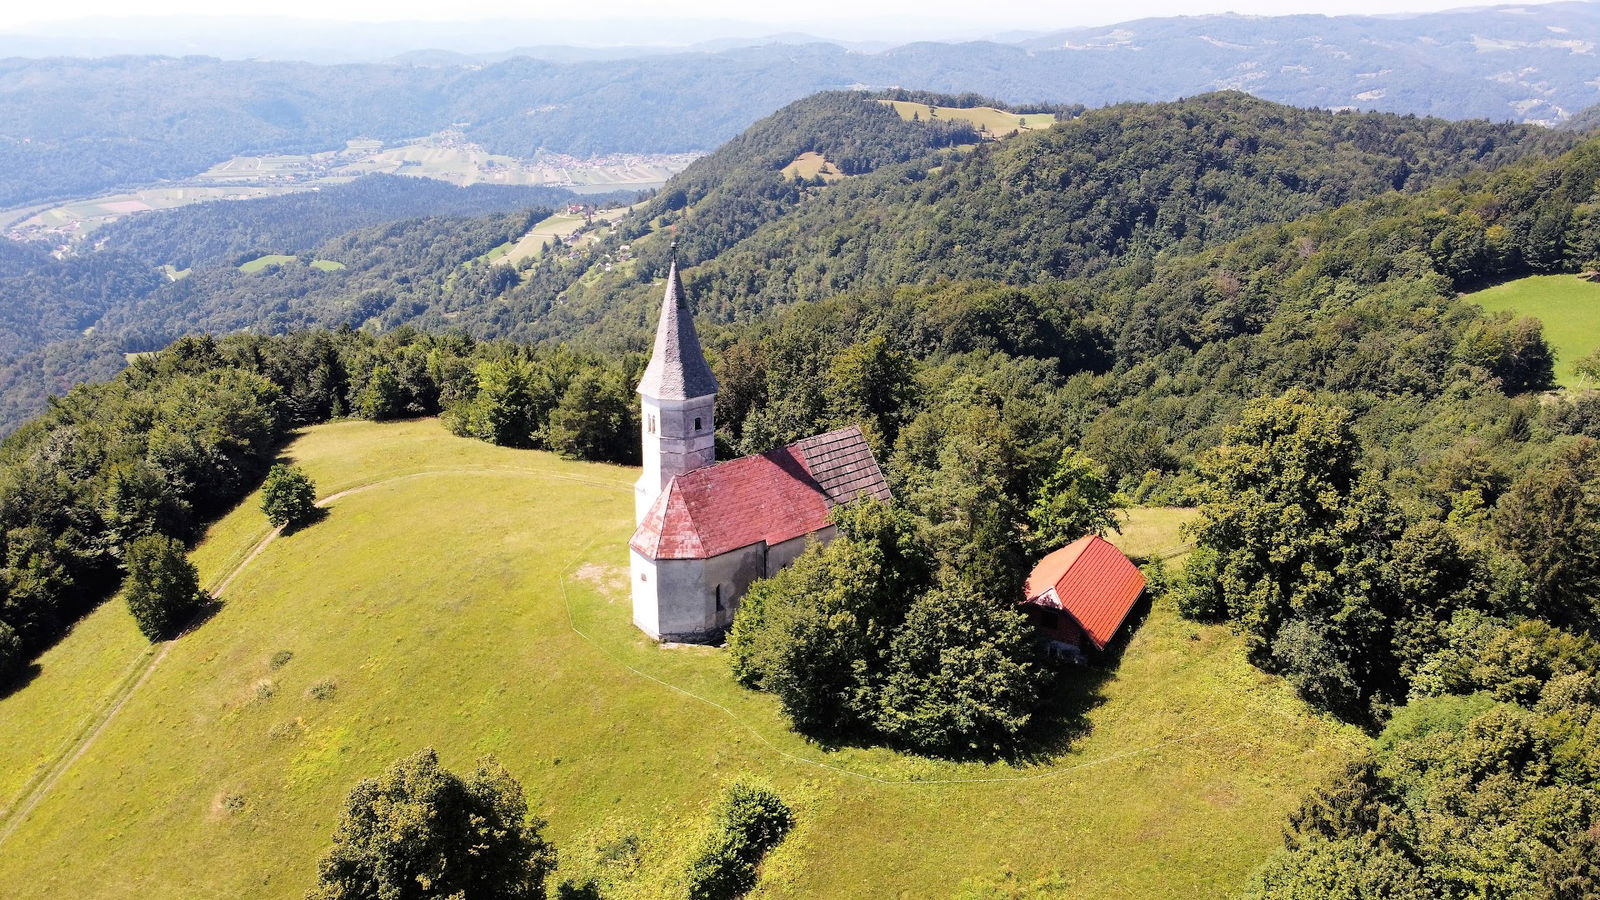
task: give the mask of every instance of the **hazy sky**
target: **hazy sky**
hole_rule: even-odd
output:
[[[876,32],[899,21],[909,31],[991,33],[1013,29],[1039,30],[1079,25],[1097,25],[1141,17],[1224,12],[1279,14],[1300,12],[1359,13],[1419,12],[1464,7],[1462,0],[1205,0],[1123,0],[1119,2],[1040,2],[1036,0],[811,0],[801,4],[751,2],[747,0],[602,0],[576,3],[547,0],[475,0],[470,6],[423,0],[277,0],[270,4],[220,5],[213,0],[62,0],[56,3],[0,3],[0,28],[13,29],[33,22],[104,16],[217,15],[231,13],[356,21],[388,21],[516,19],[602,20],[616,18],[654,19],[678,17],[739,20],[815,32],[838,31],[830,26],[854,24]]]

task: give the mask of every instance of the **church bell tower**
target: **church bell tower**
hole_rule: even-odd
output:
[[[700,346],[679,274],[675,254],[668,275],[652,356],[636,391],[641,395],[642,474],[636,485],[636,524],[641,522],[664,488],[676,475],[709,465],[715,461],[714,410],[717,383]]]

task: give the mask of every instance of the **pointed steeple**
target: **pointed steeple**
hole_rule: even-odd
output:
[[[652,356],[637,389],[640,394],[662,400],[683,400],[714,394],[718,391],[718,385],[700,346],[679,274],[674,252],[669,272]]]

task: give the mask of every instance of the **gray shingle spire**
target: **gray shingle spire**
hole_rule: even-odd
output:
[[[670,267],[652,356],[637,389],[638,393],[659,399],[684,400],[717,393],[718,384],[705,358],[698,339],[674,257]]]

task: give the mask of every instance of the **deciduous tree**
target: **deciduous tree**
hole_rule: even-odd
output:
[[[308,900],[462,900],[485,897],[497,900],[545,900],[545,879],[556,866],[556,850],[541,834],[545,822],[530,812],[520,784],[496,761],[487,758],[465,779],[442,767],[433,749],[425,749],[399,761],[379,777],[360,782],[350,794],[334,834],[333,843],[320,862],[317,885],[307,894]]]

